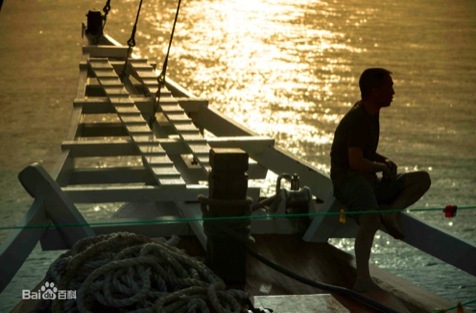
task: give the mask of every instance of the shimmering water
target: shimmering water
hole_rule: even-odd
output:
[[[380,152],[394,160],[402,172],[420,169],[430,171],[433,183],[431,189],[414,207],[442,207],[449,203],[464,206],[476,205],[476,139],[476,115],[471,111],[476,101],[476,2],[469,0],[446,1],[442,0],[413,0],[391,1],[386,0],[308,1],[241,1],[224,0],[220,1],[183,1],[167,74],[198,96],[210,99],[210,105],[260,134],[274,137],[279,145],[314,165],[325,173],[329,172],[329,153],[334,130],[339,120],[359,96],[357,81],[360,73],[367,67],[385,67],[393,72],[396,94],[392,106],[382,111]],[[468,301],[476,298],[476,279],[442,262],[379,233],[375,241],[372,256],[373,263],[453,301]],[[176,7],[175,1],[144,1],[136,36],[137,46],[133,52],[157,61],[160,67],[165,53]],[[454,220],[445,219],[442,213],[434,211],[415,213],[418,217],[472,242],[476,241],[476,210],[460,211]],[[129,37],[138,1],[113,2],[106,31],[124,44]],[[333,242],[351,253],[353,244],[351,240]]]

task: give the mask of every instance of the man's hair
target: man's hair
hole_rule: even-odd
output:
[[[362,99],[363,99],[369,96],[374,88],[382,86],[386,77],[393,73],[385,69],[381,68],[369,68],[364,71],[361,75],[359,81],[359,85]]]

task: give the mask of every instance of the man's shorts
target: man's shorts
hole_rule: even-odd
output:
[[[405,174],[398,174],[394,180],[379,180],[374,181],[358,173],[352,173],[343,181],[339,185],[334,187],[335,188],[334,192],[336,199],[345,204],[350,211],[378,210],[381,205],[387,205],[392,203],[404,189],[405,178]]]

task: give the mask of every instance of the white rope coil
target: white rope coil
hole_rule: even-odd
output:
[[[50,267],[45,280],[54,282],[59,290],[76,290],[76,299],[62,300],[57,299],[44,304],[51,307],[51,312],[92,312],[108,308],[114,308],[122,312],[161,312],[188,313],[197,312],[240,313],[247,296],[245,292],[238,290],[227,290],[223,281],[202,263],[190,257],[174,246],[178,243],[178,237],[173,237],[167,242],[129,233],[116,233],[108,235],[101,235],[81,240],[68,252],[59,257]]]

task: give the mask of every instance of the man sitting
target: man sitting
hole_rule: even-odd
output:
[[[333,183],[335,198],[345,204],[350,211],[383,210],[402,210],[414,203],[428,190],[431,184],[428,172],[421,171],[401,174],[397,174],[397,165],[386,157],[377,153],[380,129],[379,124],[379,114],[381,109],[390,106],[394,95],[393,82],[390,71],[379,68],[372,68],[364,71],[359,80],[359,85],[361,92],[361,100],[357,102],[343,118],[336,129],[331,150],[331,178]],[[382,214],[358,214],[357,221],[359,227],[355,240],[355,250],[357,278],[353,289],[359,291],[370,291],[380,289],[370,277],[369,266],[369,259],[374,236],[382,223],[395,239],[403,239],[404,235],[398,223],[398,213],[386,213],[382,211]],[[378,178],[376,173],[382,172],[382,177]]]

